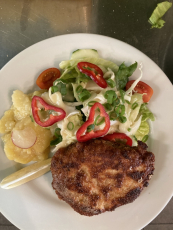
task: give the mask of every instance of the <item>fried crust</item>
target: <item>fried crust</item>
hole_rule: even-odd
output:
[[[81,143],[79,142],[72,144],[67,147],[59,149],[53,157],[51,164],[51,170],[53,178],[52,186],[59,198],[68,203],[74,210],[82,215],[91,216],[99,214],[107,211],[111,211],[120,206],[133,202],[140,194],[144,187],[148,187],[148,182],[154,171],[154,164],[155,158],[153,153],[147,151],[147,146],[145,143],[138,141],[138,147],[131,147],[120,141],[118,142],[112,142],[99,139],[96,139]]]

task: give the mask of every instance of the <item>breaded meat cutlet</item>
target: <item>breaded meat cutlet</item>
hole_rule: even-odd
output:
[[[51,170],[53,178],[52,186],[59,198],[68,203],[74,210],[82,215],[91,216],[99,214],[107,211],[111,211],[120,206],[133,202],[140,194],[144,187],[148,187],[148,182],[152,175],[153,175],[155,158],[153,153],[147,151],[147,145],[139,140],[137,147],[131,147],[120,141],[114,142],[98,139],[94,139],[89,141],[81,143],[79,142],[72,144],[67,147],[59,149],[53,157],[51,164]]]

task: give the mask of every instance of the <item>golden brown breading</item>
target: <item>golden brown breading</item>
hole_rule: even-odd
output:
[[[79,142],[69,145],[68,147],[59,149],[52,159],[51,168],[53,179],[52,185],[56,192],[59,198],[67,202],[74,210],[83,215],[90,216],[99,214],[107,211],[111,211],[120,206],[134,201],[140,194],[144,187],[148,186],[148,182],[154,170],[154,162],[155,158],[153,153],[147,151],[147,146],[145,143],[138,141],[138,147],[132,147],[128,146],[122,142],[112,142],[99,139],[81,143]]]

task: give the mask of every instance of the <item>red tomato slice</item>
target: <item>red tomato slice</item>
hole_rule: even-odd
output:
[[[47,69],[40,74],[36,81],[36,84],[42,89],[49,89],[52,85],[53,87],[53,82],[58,78],[60,77],[60,73],[59,69],[55,68],[50,68],[48,69]]]
[[[143,100],[145,103],[149,101],[153,94],[153,90],[150,86],[145,83],[141,81],[139,81],[137,85],[134,89],[135,92],[136,90],[136,92],[141,94],[145,93],[143,96]],[[131,86],[135,80],[130,80],[132,81],[127,82],[126,86],[126,90],[128,90]]]

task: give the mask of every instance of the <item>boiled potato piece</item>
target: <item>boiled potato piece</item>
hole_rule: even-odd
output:
[[[14,111],[11,109],[5,112],[3,117],[1,118],[0,123],[0,133],[4,133],[2,134],[10,132],[14,127],[16,122],[15,123],[14,116]]]
[[[24,94],[23,92],[19,90],[16,90],[13,92],[12,99],[14,111],[14,117],[16,121],[20,120],[24,118],[28,115],[30,115],[31,111],[31,100],[28,95]]]
[[[38,125],[34,122],[32,122],[29,116],[28,116],[23,119],[17,122],[14,128],[14,129],[21,130],[27,127],[29,127],[33,129],[36,133],[37,139],[35,144],[31,147],[27,149],[22,149],[14,145],[11,139],[11,133],[7,134],[2,137],[2,139],[4,142],[4,150],[8,158],[8,159],[13,160],[17,162],[25,164],[31,161],[40,161],[48,158],[48,157],[50,150],[50,142],[52,139],[52,135],[50,131]]]

